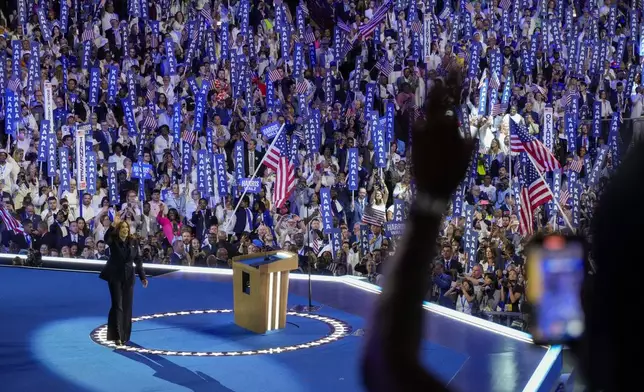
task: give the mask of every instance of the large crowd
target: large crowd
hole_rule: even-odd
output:
[[[234,256],[283,249],[299,254],[301,271],[332,275],[355,274],[377,284],[403,230],[405,212],[414,196],[411,159],[414,126],[422,121],[425,93],[452,71],[461,72],[466,79],[462,105],[454,107],[464,136],[479,140],[472,165],[446,213],[429,299],[470,314],[498,311],[521,312],[526,281],[522,250],[526,240],[536,231],[575,231],[585,234],[599,192],[625,150],[626,140],[641,138],[639,125],[644,97],[639,67],[641,4],[614,0],[577,2],[529,0],[454,1],[426,0],[270,2],[251,0],[18,1],[0,16],[0,82],[2,86],[0,172],[3,227],[1,244],[7,254],[38,250],[42,255],[104,260],[110,254],[103,237],[117,213],[139,239],[144,262],[228,268]],[[522,187],[531,190],[532,164],[548,187],[545,202],[531,200],[529,207],[520,196]],[[536,142],[557,160],[544,168],[527,155]]]

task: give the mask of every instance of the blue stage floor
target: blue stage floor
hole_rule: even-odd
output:
[[[232,285],[228,276],[176,272],[150,279],[150,286],[144,290],[137,281],[134,304],[134,316],[157,315],[134,323],[132,340],[144,353],[114,350],[96,343],[90,337],[91,331],[106,323],[109,300],[107,285],[94,273],[0,267],[0,390],[5,391],[237,391],[315,391],[362,391],[358,368],[363,338],[360,333],[378,295],[343,283],[316,281],[313,286],[314,300],[323,306],[317,314],[343,321],[353,332],[338,341],[308,347],[308,342],[315,342],[330,334],[330,327],[323,321],[297,316],[287,316],[287,329],[263,335],[256,335],[235,326],[232,313],[214,311],[232,309]],[[553,376],[557,370],[548,374],[554,351],[519,340],[522,334],[512,338],[443,316],[431,313],[431,326],[422,355],[426,365],[454,390],[501,391],[537,390],[542,377],[534,371]],[[291,279],[289,307],[306,304],[307,281]],[[269,354],[278,347],[292,347],[293,351]],[[185,352],[185,355],[159,355],[154,352]],[[178,311],[211,311],[190,315]]]

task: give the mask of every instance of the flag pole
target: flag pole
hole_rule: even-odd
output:
[[[566,224],[571,231],[575,232],[575,230],[571,224],[568,218],[564,212],[562,207],[552,191],[546,180],[543,175],[543,174],[538,168],[534,160],[530,154],[526,154],[530,160],[531,163],[534,167],[538,173],[544,184],[548,192],[552,197],[553,201],[560,212]]]
[[[227,220],[225,224],[228,224],[231,218],[230,217],[234,216],[240,205],[244,197],[247,192],[247,187],[244,187],[243,192],[239,199],[233,212]],[[283,123],[274,138],[266,152],[270,151],[273,146],[287,123]],[[268,154],[264,154],[263,158],[257,166],[254,173],[250,179],[251,181],[255,179],[262,165]]]

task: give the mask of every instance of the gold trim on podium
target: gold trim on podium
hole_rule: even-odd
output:
[[[246,329],[260,334],[285,327],[287,306],[289,279],[289,271],[293,270],[298,268],[298,255],[293,253],[282,251],[271,251],[233,257],[233,275],[234,319],[236,324]],[[275,260],[258,266],[254,266],[243,263],[243,260],[252,259],[262,260],[266,257],[277,256]]]

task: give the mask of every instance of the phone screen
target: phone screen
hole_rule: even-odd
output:
[[[564,237],[554,236],[545,238],[541,246],[535,246],[528,251],[528,272],[529,282],[527,295],[529,300],[533,305],[535,319],[532,323],[532,332],[535,342],[552,343],[563,343],[578,339],[584,331],[584,315],[581,303],[580,293],[585,275],[584,248],[581,242],[568,240]]]

